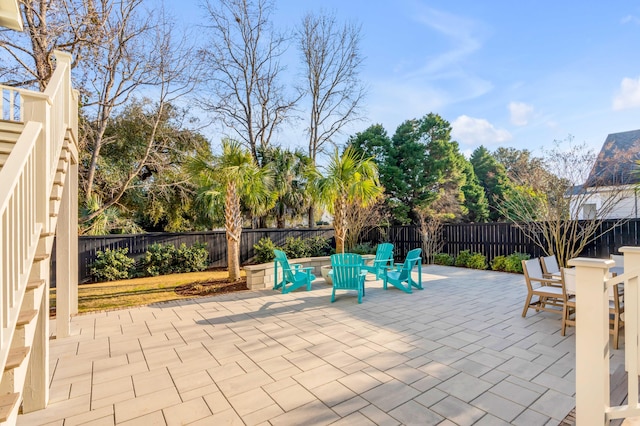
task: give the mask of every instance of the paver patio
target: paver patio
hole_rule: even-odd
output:
[[[426,289],[407,294],[393,288],[383,291],[381,281],[368,281],[365,300],[359,306],[355,293],[339,292],[335,303],[330,304],[330,287],[319,279],[311,292],[301,290],[285,295],[269,290],[238,293],[79,316],[73,319],[74,337],[51,341],[51,397],[48,409],[19,416],[18,425],[217,425],[221,424],[274,425],[395,425],[400,424],[557,425],[575,405],[575,343],[573,327],[564,338],[560,333],[560,316],[544,312],[521,317],[526,290],[522,275],[435,266],[424,267],[423,282]],[[612,370],[623,362],[623,351],[612,351]]]

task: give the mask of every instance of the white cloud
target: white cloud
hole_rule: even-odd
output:
[[[462,144],[471,145],[492,145],[504,142],[509,140],[513,137],[507,130],[495,128],[490,122],[485,119],[480,119],[462,115],[455,119],[452,125],[452,136]]]
[[[640,24],[640,18],[637,17],[633,15],[628,15],[621,19],[621,23],[623,24],[632,23],[638,25]]]
[[[625,77],[621,83],[619,92],[616,95],[613,100],[613,110],[620,110],[640,107],[640,77],[636,79]]]
[[[534,111],[533,106],[522,102],[510,102],[508,107],[510,112],[510,117],[511,123],[517,126],[523,126],[527,125]]]
[[[419,72],[429,74],[443,72],[447,73],[470,55],[480,49],[482,45],[480,35],[484,30],[479,22],[446,12],[427,7],[423,7],[416,17],[417,21],[430,28],[443,36],[448,40],[450,45],[449,49],[444,51],[429,59],[425,65]]]

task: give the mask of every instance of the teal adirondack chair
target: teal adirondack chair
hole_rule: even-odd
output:
[[[423,289],[421,277],[421,249],[417,248],[410,251],[407,255],[404,264],[396,264],[396,270],[385,270],[383,276],[383,288],[387,290],[387,284],[390,283],[399,289],[412,294],[412,287],[422,290]],[[416,283],[411,276],[411,272],[416,265],[418,266],[418,282]]]
[[[274,252],[275,256],[274,275],[275,284],[273,288],[274,290],[281,289],[283,294],[287,293],[306,285],[307,291],[311,290],[311,283],[316,277],[310,272],[315,268],[311,267],[302,267],[299,265],[290,266],[286,254],[280,250],[275,249]],[[282,274],[282,280],[279,281],[278,272],[280,267]]]
[[[367,271],[376,275],[376,279],[380,279],[382,275],[384,270],[389,266],[393,266],[393,244],[389,243],[378,244],[376,251],[376,255],[372,265],[363,265],[363,270]]]
[[[331,271],[333,287],[331,300],[332,304],[335,300],[335,294],[336,290],[356,290],[358,293],[358,303],[362,303],[362,298],[364,294],[364,283],[366,272],[361,269],[364,263],[362,256],[350,253],[344,253],[342,254],[335,254],[331,256],[332,271]]]

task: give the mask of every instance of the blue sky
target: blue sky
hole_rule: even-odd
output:
[[[365,103],[364,120],[351,126],[336,142],[343,143],[349,135],[362,130],[374,123],[382,123],[391,136],[402,121],[435,112],[452,124],[454,138],[467,155],[481,143],[492,150],[500,146],[526,148],[539,154],[541,149],[572,134],[577,142],[585,142],[598,151],[608,134],[640,128],[640,7],[639,3],[614,0],[609,2],[595,1],[459,1],[381,0],[276,0],[277,12],[273,16],[276,26],[285,27],[297,23],[306,11],[334,10],[339,20],[362,24],[362,51],[366,59],[360,76],[369,89]],[[290,127],[279,135],[278,144],[304,147],[302,128]],[[292,75],[299,71],[298,54],[293,49],[284,57]],[[191,6],[179,11],[186,21],[202,15],[195,0]],[[169,0],[169,7],[177,6],[176,0]]]

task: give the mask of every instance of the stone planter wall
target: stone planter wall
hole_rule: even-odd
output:
[[[269,289],[273,288],[274,284],[274,262],[270,262],[262,264],[245,266],[244,269],[246,273],[247,281],[247,286],[250,290]],[[315,269],[311,272],[318,278],[321,278],[321,272],[320,267],[323,265],[331,265],[330,256],[324,256],[322,257],[317,257],[293,259],[289,259],[289,264],[300,264],[304,267],[312,267]]]

